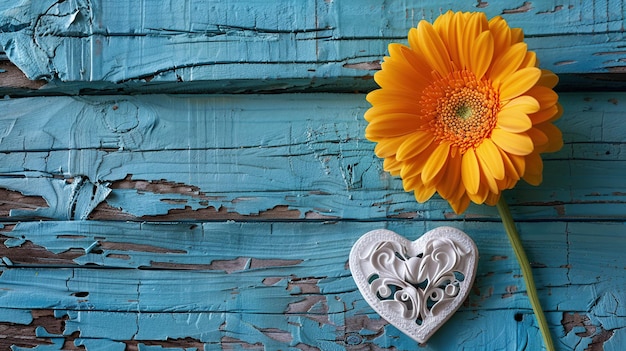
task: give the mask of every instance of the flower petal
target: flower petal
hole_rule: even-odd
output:
[[[384,89],[378,89],[371,92],[367,94],[366,99],[371,105],[392,105],[401,103],[405,103],[408,101],[414,101],[415,97],[414,93],[409,91],[390,88],[386,88]]]
[[[476,149],[476,155],[478,158],[482,167],[480,168],[486,168],[489,172],[494,178],[499,180],[503,179],[505,175],[505,171],[503,161],[498,148],[490,139],[485,139]]]
[[[445,164],[448,158],[450,149],[450,143],[444,142],[439,144],[430,156],[427,161],[422,171],[422,181],[426,184],[430,182],[441,170]]]
[[[502,54],[494,63],[490,74],[490,78],[495,85],[510,75],[517,70],[524,59],[527,51],[527,44],[523,43],[517,43],[517,44],[510,46],[507,51]]]
[[[507,155],[511,161],[520,177],[525,173],[526,165],[525,158],[526,157],[512,154],[507,154]],[[501,150],[502,153],[507,153],[503,150]]]
[[[398,60],[389,60],[389,59],[381,64],[381,70],[374,74],[374,81],[382,88],[391,88],[409,91],[413,92],[414,94],[418,94],[422,92],[422,90],[428,86],[428,82],[424,80],[411,69],[406,62],[398,62]]]
[[[484,203],[484,202],[490,193],[489,188],[487,185],[487,181],[484,174],[481,171],[480,176],[481,178],[479,184],[481,185],[478,191],[474,194],[468,192],[467,194],[472,202],[477,203],[475,204],[480,204]]]
[[[409,113],[392,113],[385,115],[383,115],[375,119],[368,124],[365,135],[367,139],[375,141],[381,138],[392,137],[409,134],[415,131],[424,123],[420,117]]]
[[[492,206],[496,206],[497,202],[498,202],[501,195],[501,193],[496,194],[492,193],[491,192],[485,201],[486,204]]]
[[[532,128],[526,132],[533,141],[533,143],[535,146],[535,150],[539,152],[543,152],[540,150],[542,150],[548,145],[549,141],[548,137],[541,129],[537,128]]]
[[[537,65],[537,60],[535,52],[531,51],[527,51],[526,55],[524,59],[520,65],[521,68],[530,67],[536,67]]]
[[[480,170],[478,162],[474,149],[470,148],[462,155],[461,169],[462,181],[466,189],[468,194],[475,194],[478,192],[480,185]]]
[[[448,10],[447,12],[443,14],[436,18],[436,19],[433,23],[433,27],[439,35],[443,41],[449,45],[448,40],[453,37],[455,32],[451,32],[451,29],[453,29],[454,21],[457,13],[453,12],[452,10]]]
[[[377,118],[386,116],[391,113],[408,113],[418,115],[422,108],[417,101],[405,99],[403,99],[391,104],[392,103],[384,104],[378,104],[374,105],[365,112],[364,117],[366,121],[370,122]]]
[[[563,108],[561,104],[559,103],[557,103],[556,106],[558,110],[557,114],[556,114],[548,121],[553,122],[557,120],[562,116],[563,112]]]
[[[428,68],[427,63],[422,56],[417,55],[415,51],[410,48],[403,45],[398,44],[396,45],[389,45],[389,49],[391,57],[402,57],[407,64],[418,77],[425,83],[429,83],[432,77],[431,72]]]
[[[381,158],[394,157],[396,154],[398,148],[406,138],[404,135],[399,137],[391,138],[384,138],[378,141],[377,145],[375,147],[374,151],[377,156]]]
[[[495,128],[492,132],[491,137],[492,141],[499,147],[505,151],[511,154],[523,156],[530,154],[533,151],[534,147],[532,140],[527,134],[523,133],[513,133],[503,130],[499,128]]]
[[[405,138],[405,140],[397,149],[396,158],[401,161],[407,160],[416,156],[427,148],[431,144],[434,139],[434,135],[430,132],[418,130],[413,133],[409,136]]]
[[[511,28],[511,44],[515,44],[518,43],[523,42],[524,38],[524,34],[522,29],[520,28]]]
[[[526,171],[523,177],[525,181],[532,185],[539,185],[542,181],[543,163],[541,158],[538,153],[533,153],[525,157],[525,160],[527,164]]]
[[[490,31],[483,31],[478,37],[470,49],[470,68],[476,77],[477,81],[481,79],[487,71],[491,64],[494,50],[494,45],[493,38]]]
[[[489,20],[489,31],[493,34],[494,44],[494,58],[498,58],[502,54],[510,47],[511,43],[511,32],[510,28],[504,19],[500,16],[496,16]]]
[[[421,180],[421,176],[422,175],[418,174],[405,178],[402,179],[402,183],[404,191],[408,192],[412,191],[417,187],[423,187],[424,185],[422,181]]]
[[[400,175],[400,171],[402,166],[402,163],[398,161],[394,158],[393,157],[389,157],[384,159],[383,164],[383,169],[388,172],[393,176],[396,176]]]
[[[425,202],[431,198],[434,194],[436,190],[434,186],[427,186],[423,184],[420,186],[413,187],[414,195],[417,201],[421,203]]]
[[[487,26],[486,16],[482,13],[475,12],[470,14],[468,21],[462,30],[462,35],[458,38],[462,39],[459,44],[461,44],[460,51],[460,62],[462,68],[470,68],[472,63],[471,62],[472,50],[476,43],[478,37]],[[484,32],[489,33],[489,30]]]
[[[424,59],[419,56],[412,50],[408,47],[401,44],[393,43],[388,46],[390,56],[386,56],[381,66],[381,70],[374,75],[376,82],[383,87],[384,87],[379,80],[383,74],[382,73],[390,74],[402,81],[408,81],[409,88],[413,90],[420,91],[429,84],[431,77],[431,70]],[[391,83],[388,87],[394,87]]]
[[[418,23],[417,34],[418,42],[420,50],[429,66],[438,72],[443,76],[447,76],[451,69],[449,55],[445,45],[435,30],[429,22],[423,20]]]
[[[490,172],[485,166],[479,157],[479,164],[483,172],[481,172],[481,183],[487,185],[486,189],[488,189],[490,193],[491,192],[495,193],[499,193],[499,190],[498,185],[496,180]]]
[[[550,88],[554,88],[558,83],[559,79],[557,75],[550,71],[546,69],[542,70],[542,75],[540,79],[537,84],[540,85]]]
[[[434,151],[438,145],[436,144],[430,144],[423,152],[412,158],[402,162],[402,168],[400,174],[403,179],[421,174],[422,171],[429,157]]]
[[[452,200],[449,201],[449,202],[453,210],[456,214],[460,214],[466,210],[470,203],[470,198],[466,195],[465,195],[458,199]]]
[[[448,28],[444,29],[437,29],[438,33],[440,33],[442,39],[447,45],[448,52],[451,60],[457,68],[460,67],[460,45],[461,37],[457,33],[462,31],[460,28],[465,25],[465,21],[461,12],[456,12],[449,20]]]
[[[556,104],[558,100],[558,95],[550,88],[543,86],[539,85],[535,85],[530,89],[526,92],[526,94],[534,97],[538,102],[540,106],[540,110],[547,108]]]
[[[558,105],[554,105],[546,109],[544,109],[536,113],[530,114],[529,116],[532,121],[533,124],[537,124],[545,122],[550,121],[556,116],[558,115],[559,111]]]
[[[498,149],[501,158],[503,162],[503,164],[505,171],[506,176],[516,181],[520,179],[521,176],[510,157],[507,153],[500,149]]]
[[[508,101],[501,109],[501,111],[505,111],[511,109],[518,110],[526,114],[534,113],[540,110],[540,105],[538,101],[534,97],[526,95],[523,95]]]
[[[548,140],[548,145],[540,152],[555,152],[560,150],[563,146],[563,139],[561,130],[551,123],[543,123],[536,126],[539,129],[547,136]]]
[[[500,92],[500,97],[501,101],[505,101],[514,98],[523,94],[535,85],[540,77],[541,71],[535,67],[528,67],[519,70],[513,73],[502,81]]]
[[[524,132],[532,128],[532,122],[528,115],[518,110],[514,109],[499,111],[497,119],[497,126],[504,130],[515,133]]]
[[[461,180],[461,158],[459,154],[455,157],[449,156],[446,166],[445,175],[445,181],[440,181],[437,185],[437,190],[442,197],[448,200],[455,198],[458,192],[459,187],[462,187]]]

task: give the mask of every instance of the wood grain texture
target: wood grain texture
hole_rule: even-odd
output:
[[[385,222],[283,223],[146,223],[79,221],[19,223],[1,234],[8,237],[1,255],[10,258],[13,265],[2,267],[0,307],[13,329],[32,330],[25,338],[32,341],[34,324],[37,339],[71,336],[75,344],[91,345],[86,348],[121,347],[128,342],[190,341],[209,349],[227,339],[256,345],[255,349],[302,349],[305,345],[314,349],[414,349],[415,343],[373,314],[356,289],[346,263],[350,247],[362,233],[373,228],[385,227],[414,239],[434,226],[453,225],[471,234],[481,251],[477,277],[472,294],[451,321],[424,346],[424,350],[452,349],[449,345],[462,345],[468,349],[499,349],[517,345],[515,349],[539,349],[540,343],[517,265],[499,223],[471,222],[420,222],[398,220]],[[552,330],[563,349],[581,350],[606,331],[619,336],[626,322],[626,317],[621,302],[625,294],[622,273],[625,268],[620,252],[611,249],[613,240],[621,240],[623,223],[552,223],[520,223],[521,234],[535,268],[536,278]],[[56,267],[44,262],[21,262],[16,240],[28,241],[53,255],[73,250],[81,255]],[[584,259],[590,252],[603,252],[592,263]],[[34,317],[45,313],[54,317],[40,322]],[[59,332],[45,329],[59,324],[63,320]],[[604,345],[609,350],[612,344],[610,337]]]
[[[337,90],[348,91],[371,89],[374,85],[371,79],[390,41],[405,42],[408,28],[415,26],[422,19],[431,20],[448,9],[485,12],[489,17],[501,15],[513,26],[524,28],[530,49],[535,50],[544,67],[563,76],[562,88],[575,88],[582,82],[600,87],[624,87],[624,77],[605,73],[624,73],[624,4],[618,0],[557,2],[551,0],[527,2],[519,1],[420,1],[412,2],[283,0],[270,2],[253,0],[210,1],[190,0],[162,3],[119,0],[112,1],[92,0],[61,1],[51,0],[2,0],[0,4],[0,41],[9,59],[31,79],[45,79],[52,82],[41,91],[82,94],[103,90],[199,92],[204,91],[281,91],[297,89]],[[590,74],[601,83],[588,79]]]
[[[347,266],[348,251],[359,236],[372,229],[388,228],[412,239],[440,224],[455,226],[471,234],[481,251],[477,282],[460,312],[424,346],[424,350],[511,348],[530,351],[541,347],[520,274],[494,208],[473,206],[462,216],[454,216],[446,202],[436,199],[421,205],[402,190],[399,180],[386,175],[372,151],[374,145],[364,140],[362,115],[367,106],[362,94],[282,94],[276,95],[39,97],[0,100],[6,114],[0,118],[0,187],[7,200],[0,200],[4,215],[0,232],[2,265],[0,302],[7,345],[17,345],[26,350],[41,344],[58,351],[65,345],[71,348],[127,350],[160,347],[167,349],[230,349],[409,350],[416,344],[373,314],[356,289]],[[540,187],[521,185],[508,193],[529,255],[554,337],[563,350],[619,349],[625,324],[623,276],[624,179],[622,94],[572,93],[560,95],[567,112],[559,123],[567,141],[563,151],[546,157],[545,180]]]
[[[280,0],[173,1],[75,0],[0,0],[0,95],[0,214],[0,350],[37,351],[378,350],[542,350],[541,340],[518,267],[494,207],[473,205],[460,217],[438,196],[421,205],[402,189],[401,181],[385,173],[364,133],[365,96],[389,42],[405,42],[407,30],[423,19],[431,20],[448,9],[485,12],[490,17],[501,14],[513,27],[523,27],[530,48],[536,51],[543,66],[561,75],[560,100],[566,112],[556,125],[564,132],[565,148],[544,158],[544,182],[536,188],[522,182],[506,193],[532,266],[541,299],[558,351],[622,351],[626,342],[626,241],[626,156],[625,95],[625,78],[624,3],[617,0],[470,1]],[[445,224],[468,232],[481,252],[476,281],[461,309],[425,344],[420,346],[376,315],[359,294],[348,267],[348,255],[356,239],[372,229],[387,228],[414,240],[426,231]]]
[[[365,123],[362,116],[368,105],[361,94],[282,94],[278,95],[178,96],[123,96],[26,98],[0,101],[0,107],[9,112],[0,118],[0,189],[24,195],[23,205],[1,205],[10,218],[165,220],[357,219],[361,220],[403,218],[436,220],[458,218],[497,218],[497,211],[474,205],[461,217],[454,215],[447,203],[436,197],[424,204],[417,204],[412,195],[404,192],[400,180],[383,173],[381,161],[373,155],[374,144],[363,138]],[[603,219],[622,219],[626,209],[626,180],[623,176],[625,132],[622,122],[624,94],[567,93],[560,96],[567,113],[558,123],[567,142],[562,151],[545,156],[545,179],[540,188],[523,183],[506,193],[517,219]],[[47,205],[27,205],[27,199],[44,199]]]

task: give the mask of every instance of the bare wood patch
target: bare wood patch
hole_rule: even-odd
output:
[[[246,269],[249,263],[249,258],[244,257],[240,257],[235,259],[229,260],[213,260],[207,269],[214,270],[224,271],[230,274],[236,271],[241,271]]]
[[[492,255],[490,259],[490,261],[496,261],[507,260],[508,258],[508,256],[504,255]]]
[[[132,251],[145,252],[150,253],[173,254],[185,254],[188,252],[184,250],[179,250],[159,247],[151,245],[143,244],[126,243],[120,242],[110,242],[104,241],[99,244],[101,249],[106,250]]]
[[[559,61],[554,63],[555,66],[561,66],[573,64],[577,63],[579,61],[573,60],[562,60],[564,61]]]
[[[366,315],[360,314],[346,318],[343,339],[339,340],[345,344],[347,350],[354,351],[387,350],[386,348],[382,348],[377,345],[372,343],[372,341],[385,334],[385,326],[389,323],[381,318],[371,319]]]
[[[113,254],[107,254],[106,257],[109,258],[115,259],[130,260],[131,256],[130,255],[122,254],[115,254],[111,253]]]
[[[271,339],[286,343],[290,343],[293,341],[293,337],[290,332],[281,329],[275,328],[258,328],[259,331]]]
[[[603,330],[592,338],[592,342],[589,344],[587,349],[585,350],[592,351],[603,351],[604,349],[604,343],[610,339],[614,334],[614,330],[604,330],[603,328]]]
[[[265,350],[264,345],[260,342],[252,344],[246,342],[232,337],[224,336],[221,339],[220,345],[221,343],[222,350],[237,350],[241,349],[261,351]]]
[[[301,219],[301,213],[299,210],[291,209],[286,205],[278,205],[270,209],[254,214],[244,215],[236,212],[230,211],[224,206],[217,208],[210,206],[202,208],[194,209],[190,206],[186,206],[181,209],[172,209],[168,210],[167,214],[155,215],[149,215],[137,217],[123,211],[123,209],[112,207],[104,201],[99,204],[89,215],[89,219],[94,220],[129,220],[134,221],[138,220],[147,221],[163,221],[188,220],[242,220],[275,219]],[[179,204],[184,203],[185,199],[176,199],[174,200],[164,200],[164,202],[172,204]],[[191,196],[209,201],[209,198],[201,194]],[[327,219],[332,217],[317,216],[316,218],[325,218]],[[309,219],[314,216],[307,216]],[[237,201],[233,199],[233,203]]]
[[[307,211],[305,214],[305,219],[324,220],[332,220],[339,219],[342,217],[336,216],[325,215],[315,211]]]
[[[576,332],[576,336],[584,337],[593,335],[595,332],[595,326],[590,325],[590,321],[588,316],[582,314],[576,313],[569,313],[565,312],[562,317],[561,324],[563,326],[565,334],[567,334],[577,327],[581,327],[584,328],[584,331]]]
[[[165,262],[151,261],[149,268],[156,269],[179,270],[214,270],[214,266],[207,264],[186,264],[169,262]]]
[[[299,343],[295,345],[296,348],[303,351],[322,351],[319,348],[304,344],[305,343]]]
[[[299,264],[304,261],[300,259],[289,260],[283,259],[262,259],[250,258],[250,264],[249,269],[256,269],[274,267],[279,267],[294,266]]]
[[[343,65],[344,68],[362,70],[379,70],[381,69],[381,65],[379,60],[375,60],[377,61],[365,62],[355,63],[349,64],[347,63]]]
[[[15,88],[27,90],[38,90],[47,83],[43,80],[32,80],[28,79],[24,73],[15,65],[9,61],[2,61],[0,64],[0,70],[2,70],[0,73],[0,87],[7,88]]]
[[[502,298],[509,298],[514,296],[518,289],[517,286],[513,285],[509,286],[507,286],[505,290],[506,290],[506,293],[502,295]]]
[[[611,73],[626,73],[626,66],[609,66],[611,67],[606,67],[607,71]]]
[[[216,210],[214,207],[210,206],[206,208],[201,208],[195,210],[188,206],[183,209],[170,209],[167,214],[163,215],[149,216],[143,216],[138,219],[153,221],[166,221],[186,219],[189,220],[247,220],[270,219],[299,219],[302,213],[298,210],[289,209],[287,205],[278,205],[270,209],[261,211],[257,214],[243,215],[236,212],[231,212],[223,206]]]
[[[17,247],[8,248],[3,244],[9,237],[0,234],[0,257],[6,257],[14,264],[35,264],[58,265],[62,265],[75,264],[74,259],[84,255],[84,250],[80,249],[70,249],[61,253],[57,254],[50,252],[44,247],[36,245],[29,241],[26,241]],[[8,229],[5,225],[5,230]]]
[[[477,2],[476,7],[479,8],[485,8],[489,6],[489,3],[484,1],[477,0]]]
[[[539,12],[536,13],[539,14],[550,14],[555,13],[564,9],[564,6],[562,5],[555,5],[553,9]]]
[[[29,325],[22,325],[11,323],[0,323],[0,346],[6,347],[7,351],[12,346],[28,348],[34,348],[40,345],[45,346],[54,344],[50,338],[40,337],[36,337],[36,328],[41,327],[51,334],[62,335],[65,328],[65,322],[68,317],[56,318],[53,310],[33,310],[31,312],[33,319]],[[78,337],[78,333],[66,336],[63,350],[85,350],[84,347],[78,347],[74,346],[74,340]]]
[[[88,219],[95,220],[123,220],[128,221],[137,220],[137,217],[122,211],[121,209],[113,207],[107,204],[105,200],[96,206],[93,211],[89,214]]]
[[[9,217],[9,215],[11,210],[33,210],[44,207],[49,207],[47,203],[43,197],[39,196],[24,195],[18,191],[14,191],[2,188],[0,188],[0,217]]]
[[[111,189],[136,189],[134,190],[163,194],[180,194],[210,200],[218,199],[215,197],[210,197],[201,192],[198,187],[181,183],[173,182],[162,179],[158,181],[134,180],[132,179],[132,175],[127,175],[124,179],[113,182],[110,186]]]
[[[217,208],[210,206],[194,210],[190,206],[186,206],[182,209],[170,209],[168,213],[163,215],[145,216],[138,218],[125,212],[121,209],[110,206],[105,201],[99,204],[91,213],[89,218],[96,220],[117,220],[121,219],[132,220],[143,220],[162,221],[182,219],[205,219],[216,220],[241,219],[246,217],[229,211],[224,207]],[[221,196],[210,196],[204,193],[196,186],[180,183],[168,181],[164,179],[157,181],[150,181],[138,179],[132,179],[132,173],[122,179],[111,183],[110,188],[114,190],[117,189],[136,189],[138,193],[147,192],[158,194],[173,194],[186,196],[190,198],[199,199],[206,202],[220,200]],[[162,199],[163,202],[175,205],[185,203],[186,199]],[[299,210],[296,215],[300,215]]]
[[[267,277],[263,279],[262,284],[266,286],[272,286],[286,278],[283,277]]]
[[[321,325],[330,324],[330,321],[328,317],[328,306],[326,302],[326,296],[322,294],[318,284],[321,278],[313,277],[298,278],[292,276],[288,283],[287,290],[291,292],[292,295],[300,295],[304,296],[301,300],[288,304],[285,313],[290,314],[299,314],[305,317],[316,321]]]
[[[165,349],[174,348],[178,348],[186,350],[190,350],[195,349],[199,351],[205,350],[205,344],[199,340],[189,337],[185,338],[172,339],[168,338],[165,340],[145,340],[135,341],[137,340],[123,341],[126,345],[125,351],[139,351],[139,344],[142,344],[146,346],[160,346]]]
[[[565,312],[562,317],[561,324],[563,327],[566,335],[573,331],[576,328],[582,328],[582,330],[575,333],[576,336],[583,338],[591,337],[591,342],[585,350],[592,351],[600,351],[604,349],[604,343],[613,337],[614,331],[605,329],[600,325],[593,325],[589,317],[583,314],[577,313],[571,313]]]
[[[228,274],[249,269],[259,269],[277,267],[293,266],[301,263],[302,260],[261,259],[245,257],[237,257],[239,258],[228,260],[215,260],[208,264],[188,264],[165,262],[151,261],[150,268],[159,269],[190,270],[212,270],[223,271]],[[282,280],[279,276],[275,282]],[[274,280],[267,280],[270,282]]]
[[[524,13],[529,11],[533,9],[532,4],[531,2],[526,1],[520,6],[515,8],[502,10],[502,14],[507,14]]]

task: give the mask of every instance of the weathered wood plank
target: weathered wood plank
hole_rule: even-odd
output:
[[[153,223],[71,221],[67,222],[24,222],[2,231],[9,249],[0,249],[5,262],[0,271],[0,309],[2,317],[0,329],[23,334],[27,343],[50,341],[82,343],[93,348],[146,342],[175,341],[175,345],[205,345],[206,350],[214,345],[240,342],[267,349],[315,347],[321,350],[339,349],[356,350],[371,348],[405,350],[414,349],[415,343],[381,320],[372,312],[356,289],[346,264],[350,247],[362,233],[375,228],[385,227],[414,239],[427,230],[440,225],[456,225],[474,238],[481,252],[476,282],[468,300],[448,324],[427,343],[425,350],[450,349],[450,345],[463,345],[470,348],[505,348],[513,341],[521,349],[538,349],[540,344],[518,267],[500,224],[485,222],[424,222],[420,221],[305,223]],[[606,337],[598,346],[609,348],[624,337],[626,318],[622,252],[620,245],[624,223],[553,222],[549,223],[519,223],[520,231],[534,268],[537,283],[553,334],[563,349],[581,350],[600,338]],[[72,259],[65,257],[65,267],[53,267],[43,259],[21,258],[19,245],[27,242],[47,250],[50,257],[72,250],[80,255]],[[8,339],[19,346],[19,339]],[[496,329],[493,320],[501,321]],[[158,326],[169,325],[166,331]]]
[[[412,195],[404,192],[400,181],[382,171],[381,162],[373,154],[373,144],[363,138],[365,123],[362,116],[368,105],[362,94],[283,94],[279,96],[268,95],[92,97],[59,97],[11,99],[0,101],[0,105],[7,113],[0,118],[0,187],[8,197],[0,202],[0,214],[14,218],[152,220],[372,219],[395,218],[439,219],[456,218],[447,203],[435,197],[425,204],[417,204]],[[625,212],[626,180],[623,176],[625,138],[623,102],[626,98],[622,93],[601,94],[565,93],[560,96],[567,112],[557,123],[564,133],[565,147],[558,153],[546,155],[544,181],[540,187],[528,186],[522,181],[506,194],[518,219],[583,219],[622,218]],[[472,206],[464,217],[494,218],[496,214],[493,208]]]
[[[368,107],[363,94],[332,94],[123,96],[127,93],[285,92],[347,92],[372,90],[372,78],[390,41],[404,42],[407,30],[423,18],[430,20],[448,9],[485,11],[488,16],[503,15],[513,27],[522,27],[543,65],[561,75],[560,90],[581,90],[560,95],[566,112],[559,122],[566,144],[562,151],[545,157],[545,181],[539,188],[521,184],[507,194],[530,259],[544,309],[559,350],[622,350],[626,340],[624,233],[626,206],[624,93],[590,93],[596,89],[625,88],[624,3],[620,0],[503,2],[469,1],[410,2],[282,0],[272,2],[252,0],[150,2],[114,0],[0,0],[0,42],[6,55],[0,54],[0,95],[65,95],[61,96],[0,100],[0,295],[0,348],[16,351],[79,350],[135,351],[245,350],[415,350],[418,345],[377,316],[358,293],[347,265],[349,249],[362,233],[384,227],[413,239],[436,226],[451,225],[468,232],[481,250],[477,280],[462,308],[421,350],[539,350],[542,346],[517,263],[493,208],[472,206],[464,216],[457,216],[438,197],[419,205],[403,190],[400,181],[387,175],[372,152],[374,145],[363,138],[363,113]]]
[[[325,90],[369,90],[374,86],[371,78],[390,41],[405,41],[407,30],[423,19],[432,20],[445,10],[484,11],[489,16],[502,15],[512,26],[524,28],[531,49],[536,50],[544,66],[564,76],[564,87],[579,88],[582,81],[589,86],[594,82],[582,79],[588,74],[597,74],[596,78],[605,79],[597,87],[615,86],[624,87],[623,77],[604,73],[624,73],[624,4],[617,0],[560,3],[555,1],[511,2],[478,2],[473,0],[433,2],[423,1],[413,2],[281,0],[270,2],[253,0],[208,1],[190,0],[161,4],[139,1],[86,1],[27,0],[17,3],[12,0],[3,0],[0,4],[0,42],[10,59],[31,79],[47,79],[53,82],[41,92],[87,93],[100,90],[179,91],[281,91],[301,88]]]

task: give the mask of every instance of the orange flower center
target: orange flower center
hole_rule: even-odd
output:
[[[433,82],[424,91],[421,102],[424,116],[431,121],[428,125],[437,141],[449,141],[453,147],[457,147],[461,153],[472,147],[478,147],[483,140],[490,137],[492,131],[495,126],[499,109],[499,95],[487,79],[478,80],[472,72],[465,70],[452,72],[448,75]]]

